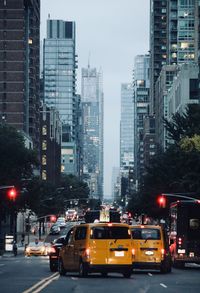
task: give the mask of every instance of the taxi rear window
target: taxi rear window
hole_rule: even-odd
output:
[[[131,234],[130,236],[128,227],[121,227],[111,226],[113,227],[105,226],[100,226],[98,227],[93,227],[91,230],[90,238],[93,239],[129,239],[131,238]]]
[[[135,239],[143,239],[147,240],[145,239],[156,240],[160,240],[161,238],[160,231],[159,229],[147,228],[134,228],[134,230],[133,228],[131,232],[132,234],[132,238]]]

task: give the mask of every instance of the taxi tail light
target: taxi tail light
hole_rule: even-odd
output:
[[[85,254],[88,259],[90,256],[90,248],[88,248],[85,250]]]
[[[50,253],[56,253],[56,249],[53,247],[50,248]]]
[[[133,247],[132,252],[132,256],[135,256],[135,249]]]
[[[166,252],[164,248],[161,249],[161,254],[164,255],[165,255]]]

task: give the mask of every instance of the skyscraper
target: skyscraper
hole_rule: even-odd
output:
[[[0,1],[0,123],[6,123],[18,129],[23,131],[26,135],[30,136],[33,142],[33,146],[39,150],[39,116],[40,88],[39,71],[40,25],[40,0],[32,0],[28,1],[22,0],[15,0],[11,1]]]
[[[156,122],[155,124],[156,130],[156,141],[159,146],[164,149],[167,147],[168,141],[166,132],[164,127],[163,118],[167,118],[169,110],[168,95],[170,90],[177,78],[182,78],[186,74],[190,80],[189,74],[192,74],[193,84],[191,82],[190,86],[194,92],[198,84],[197,77],[195,79],[191,69],[192,68],[196,71],[194,64],[198,64],[199,36],[200,32],[199,27],[199,0],[167,0],[166,14],[167,32],[166,36],[167,44],[167,63],[162,63],[162,68],[160,69],[159,76],[154,81],[154,85],[151,83],[151,94],[154,90],[154,110]],[[155,42],[151,50],[151,61],[155,56],[159,56],[160,49]],[[151,27],[152,27],[151,34],[155,36],[156,34],[156,23],[152,22]],[[183,64],[190,64],[190,66],[184,67]],[[176,105],[183,103],[181,102],[177,100]],[[180,107],[176,107],[176,109],[184,108],[180,105]],[[184,74],[179,73],[183,70]],[[186,104],[184,98],[184,107]],[[154,4],[157,0],[153,0]]]
[[[49,107],[53,106],[57,108],[59,112],[62,124],[61,161],[62,169],[62,173],[78,175],[79,173],[77,159],[77,128],[76,126],[78,113],[77,108],[79,98],[76,94],[76,70],[77,66],[76,53],[75,22],[59,20],[55,20],[47,19],[47,37],[44,41],[44,46],[43,50],[44,58],[43,70],[44,86],[44,98],[45,102]]]
[[[168,0],[151,0],[150,3],[150,85],[151,83],[150,90],[150,110],[151,114],[155,114],[155,84],[160,73],[162,66],[166,64],[167,60],[167,4]]]
[[[122,84],[121,85],[121,109],[120,130],[120,168],[125,170],[125,169],[129,170],[128,169],[129,166],[133,166],[134,156],[134,113],[133,92],[133,88],[131,83],[124,83]]]
[[[83,179],[87,182],[90,189],[90,196],[101,199],[103,198],[103,135],[103,113],[104,115],[103,106],[103,97],[102,74],[101,70],[98,72],[96,68],[91,68],[88,64],[88,68],[82,68],[82,92],[81,96],[82,100],[83,118]]]
[[[122,83],[121,86],[121,108],[120,131],[120,167],[121,185],[121,189],[120,193],[122,203],[126,204],[126,202],[128,195],[129,183],[128,185],[129,179],[129,175],[130,169],[133,170],[134,162],[134,113],[133,92],[133,88],[131,83]]]
[[[134,115],[135,119],[134,138],[134,149],[135,177],[138,183],[141,176],[144,172],[144,118],[149,115],[149,88],[150,84],[149,79],[149,55],[138,55],[135,57],[134,68]]]

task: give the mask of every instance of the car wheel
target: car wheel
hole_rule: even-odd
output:
[[[64,276],[66,274],[66,270],[64,268],[62,259],[59,259],[58,266],[58,268],[60,276]]]
[[[57,270],[58,269],[56,264],[52,262],[49,263],[51,273],[52,272],[56,272]]]
[[[123,276],[126,278],[130,278],[132,273],[132,270],[128,269],[124,272],[123,271]]]
[[[79,269],[79,276],[82,277],[86,277],[88,275],[88,271],[85,263],[81,261],[80,260]]]

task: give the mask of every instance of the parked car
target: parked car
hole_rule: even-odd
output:
[[[26,246],[25,251],[25,256],[29,256],[28,257],[33,255],[38,256],[38,255],[43,256],[47,256],[48,252],[48,249],[44,242],[41,242],[36,239],[35,242],[31,242]]]
[[[58,270],[58,261],[60,248],[61,248],[63,244],[66,237],[66,235],[62,235],[64,236],[61,236],[53,241],[50,248],[49,257],[49,266],[51,271],[53,272]]]

